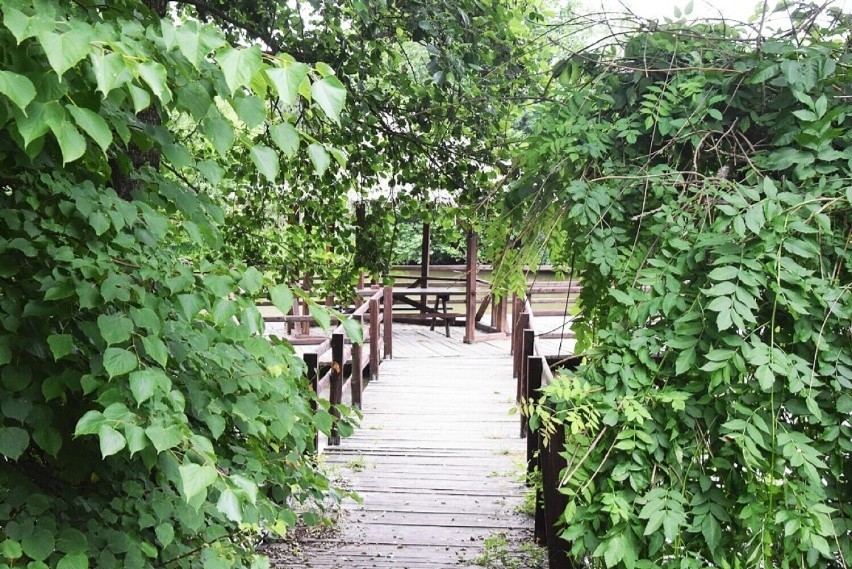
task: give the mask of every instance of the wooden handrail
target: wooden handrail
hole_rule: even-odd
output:
[[[331,332],[329,337],[302,355],[308,369],[308,377],[314,392],[318,394],[328,388],[332,415],[339,418],[339,410],[337,406],[341,404],[344,387],[347,381],[346,364],[349,363],[348,380],[351,384],[353,406],[360,409],[362,404],[363,386],[363,372],[365,365],[362,345],[352,342],[347,354],[346,347],[345,328],[342,320]],[[346,316],[345,320],[355,320],[363,325],[365,319],[369,320],[370,331],[369,336],[370,349],[367,364],[370,370],[370,381],[378,380],[378,369],[381,362],[380,343],[381,334],[379,325],[383,324],[383,336],[384,358],[392,357],[392,313],[393,291],[391,286],[377,289],[370,289],[370,297],[351,313]],[[319,377],[321,365],[319,359],[331,349],[331,363],[326,373]],[[340,438],[335,422],[328,438],[329,446],[340,445]],[[319,439],[317,435],[315,448],[319,448]]]
[[[564,449],[564,429],[560,424],[551,435],[548,446],[544,446],[539,430],[530,429],[523,412],[521,418],[521,436],[527,438],[527,471],[532,474],[536,469],[540,472],[540,485],[536,488],[535,511],[535,535],[537,542],[548,547],[549,569],[568,569],[572,566],[566,553],[570,547],[557,530],[557,522],[567,506],[567,499],[560,491],[560,472],[568,465],[562,453]],[[531,400],[544,387],[553,382],[553,374],[536,333],[536,319],[529,296],[522,302],[516,299],[514,307],[522,312],[514,318],[516,325],[513,329],[512,340],[518,384],[518,402]],[[528,483],[532,484],[533,477],[528,477]]]

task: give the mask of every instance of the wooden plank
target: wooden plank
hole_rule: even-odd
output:
[[[525,444],[517,438],[517,418],[507,412],[515,403],[508,339],[467,345],[412,325],[395,325],[394,359],[382,363],[382,381],[370,385],[362,403],[364,416],[357,432],[326,451],[323,462],[364,500],[361,504],[346,499],[336,535],[300,543],[298,552],[288,550],[285,544],[267,546],[274,567],[441,569],[466,565],[474,569],[473,561],[483,550],[484,540],[498,533],[527,542],[532,540],[532,518],[518,513],[525,490],[520,474],[524,471]]]

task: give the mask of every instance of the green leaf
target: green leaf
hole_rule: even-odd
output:
[[[138,361],[136,355],[130,351],[118,348],[107,348],[104,354],[103,361],[104,367],[110,378],[113,378],[133,371],[138,365]]]
[[[793,111],[793,115],[803,121],[808,122],[812,122],[818,120],[817,115],[811,111],[802,109],[802,110]]]
[[[170,523],[162,523],[155,528],[155,535],[163,548],[168,547],[173,542],[175,534],[173,525]]]
[[[83,415],[77,423],[75,429],[74,436],[89,435],[98,433],[105,421],[105,417],[100,411],[94,410],[90,410]]]
[[[17,427],[0,427],[0,454],[7,457],[12,460],[17,460],[23,453],[29,445],[29,435],[24,429]]]
[[[144,370],[131,373],[129,377],[129,382],[131,391],[138,405],[153,396],[158,388],[167,392],[171,389],[171,381],[162,370],[154,368],[149,368]]]
[[[97,85],[97,90],[101,92],[105,98],[112,90],[121,86],[128,82],[131,77],[123,57],[117,53],[96,49],[89,56]]]
[[[225,489],[221,494],[219,499],[217,502],[217,510],[226,516],[230,520],[236,523],[240,523],[242,520],[242,510],[239,498],[231,489]]]
[[[238,474],[230,475],[230,481],[243,491],[252,504],[256,503],[258,492],[258,487],[256,483]]]
[[[91,30],[76,27],[60,35],[52,32],[43,32],[38,35],[39,42],[44,50],[50,64],[54,71],[61,77],[65,72],[87,56],[90,51]]]
[[[37,529],[32,533],[24,537],[21,543],[23,551],[27,556],[36,561],[43,561],[49,557],[53,552],[55,545],[55,541],[52,532],[45,529]]]
[[[158,425],[152,425],[145,429],[145,433],[154,446],[158,453],[159,453],[179,445],[184,439],[183,434],[179,428],[171,425],[168,429]]]
[[[250,157],[260,173],[271,182],[275,182],[279,172],[279,163],[278,156],[274,150],[264,145],[255,145],[250,152]]]
[[[106,121],[98,114],[88,109],[68,104],[66,108],[72,116],[79,127],[88,134],[101,148],[105,153],[112,143],[112,133]]]
[[[309,72],[309,67],[302,63],[291,63],[285,67],[281,68],[266,69],[266,73],[284,103],[291,105],[296,102],[299,94],[299,89]]]
[[[269,293],[270,299],[274,306],[284,314],[287,314],[292,309],[293,305],[294,296],[290,288],[283,284],[279,284],[269,289]]]
[[[722,266],[714,269],[707,275],[711,280],[718,281],[723,281],[735,279],[737,276],[739,271],[737,267],[731,266]]]
[[[86,147],[86,143],[84,138],[73,124],[65,118],[57,123],[50,125],[50,128],[57,140],[63,157],[63,165],[78,159],[85,153]]]
[[[324,331],[328,332],[331,325],[331,315],[325,308],[316,304],[309,304],[309,314],[315,319],[318,324]]]
[[[259,97],[253,95],[245,97],[237,97],[232,101],[232,105],[238,116],[248,129],[253,129],[264,122],[267,116],[267,112],[265,104]]]
[[[311,143],[308,148],[308,154],[317,175],[322,176],[325,172],[330,164],[330,159],[329,155],[323,146],[317,143]]]
[[[228,151],[233,147],[236,138],[232,125],[227,121],[220,117],[212,117],[205,120],[202,127],[202,132],[215,149],[222,157],[226,156]]]
[[[769,365],[758,366],[755,372],[755,376],[761,388],[765,391],[771,390],[775,382],[775,376]]]
[[[74,552],[66,555],[61,559],[56,566],[56,569],[88,569],[89,565],[89,561],[85,552]]]
[[[52,334],[47,339],[48,345],[55,360],[58,360],[72,352],[74,347],[73,336],[69,334]]]
[[[159,364],[164,367],[167,365],[169,354],[168,350],[165,344],[158,336],[150,335],[142,338],[142,343],[146,353],[150,357]]]
[[[164,103],[168,103],[171,99],[171,95],[167,86],[167,82],[168,76],[166,68],[161,64],[157,62],[148,60],[142,63],[137,66],[136,71],[159,100]]]
[[[109,315],[103,314],[98,317],[97,322],[99,330],[104,340],[110,345],[122,343],[130,339],[134,328],[133,323],[131,319],[119,314],[113,314]]]
[[[181,489],[187,502],[191,500],[196,496],[206,492],[208,488],[215,483],[218,478],[218,473],[215,468],[209,465],[187,464],[179,466],[179,471],[182,487]]]
[[[235,48],[228,46],[218,52],[215,58],[221,68],[228,86],[232,94],[249,83],[252,77],[260,68],[262,63],[260,50],[256,45],[249,48]]]
[[[23,75],[9,71],[4,71],[0,70],[0,92],[7,96],[17,107],[23,111],[36,95],[35,87],[30,79]]]
[[[52,456],[56,456],[62,446],[62,435],[55,429],[51,427],[39,427],[33,432],[32,437],[33,441],[42,449]]]
[[[349,318],[344,318],[341,322],[345,332],[352,342],[356,344],[363,344],[364,340],[362,326],[357,320]]]
[[[190,62],[198,70],[200,62],[208,55],[210,51],[219,47],[225,43],[224,39],[219,35],[218,30],[209,26],[199,26],[196,22],[189,20],[184,25],[177,27],[175,32],[177,45],[181,52]]]
[[[144,429],[136,425],[128,423],[124,425],[125,436],[127,443],[127,447],[132,457],[136,453],[142,450],[148,446],[148,439]]]
[[[18,45],[24,40],[34,35],[29,31],[31,19],[27,15],[8,4],[4,4],[2,8],[3,16],[3,25],[12,32],[16,40]]]
[[[337,78],[332,76],[329,76],[313,83],[311,87],[311,93],[314,99],[327,116],[335,123],[340,124],[340,114],[344,106],[346,97],[346,92],[345,88]]]
[[[21,558],[22,554],[22,548],[20,543],[11,539],[5,539],[0,545],[0,556],[8,560]]]
[[[604,547],[604,560],[607,567],[613,567],[621,561],[624,557],[625,550],[623,542],[623,535],[617,535],[606,541]]]
[[[270,134],[273,141],[287,156],[292,158],[298,150],[300,144],[300,140],[298,132],[292,124],[288,122],[284,122],[270,126]]]
[[[254,267],[249,267],[245,272],[239,282],[240,287],[250,294],[256,294],[262,288],[264,279],[263,274]]]
[[[128,84],[128,90],[134,105],[134,110],[137,114],[151,105],[151,98],[149,92],[146,90],[141,88],[134,84]]]
[[[675,371],[677,375],[681,375],[690,371],[691,371],[696,361],[696,351],[694,347],[681,351],[676,360]]]
[[[98,434],[101,453],[103,458],[116,454],[126,446],[126,441],[123,435],[107,423],[101,425]]]

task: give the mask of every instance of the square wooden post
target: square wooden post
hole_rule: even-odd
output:
[[[466,310],[464,343],[473,343],[475,340],[475,319],[477,308],[477,294],[478,254],[478,236],[472,229],[467,231],[466,283]]]
[[[430,259],[431,239],[431,227],[429,223],[424,223],[422,229],[421,252],[421,263],[419,284],[420,288],[428,288],[429,284]],[[427,295],[423,294],[420,298],[420,303],[425,306],[428,301]],[[424,315],[425,311],[421,308],[420,313]]]

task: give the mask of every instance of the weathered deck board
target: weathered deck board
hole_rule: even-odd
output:
[[[508,537],[532,540],[532,519],[518,512],[525,490],[520,478],[526,442],[518,437],[518,417],[507,413],[514,403],[515,389],[508,340],[465,345],[459,340],[463,330],[455,327],[449,340],[440,329],[432,332],[426,327],[394,325],[394,359],[383,362],[380,379],[364,392],[364,418],[360,429],[339,447],[326,450],[325,458],[363,499],[362,503],[347,501],[335,536],[310,541],[294,554],[283,546],[269,549],[274,567],[345,569],[389,568],[436,569],[473,565],[487,537],[500,533]]]

